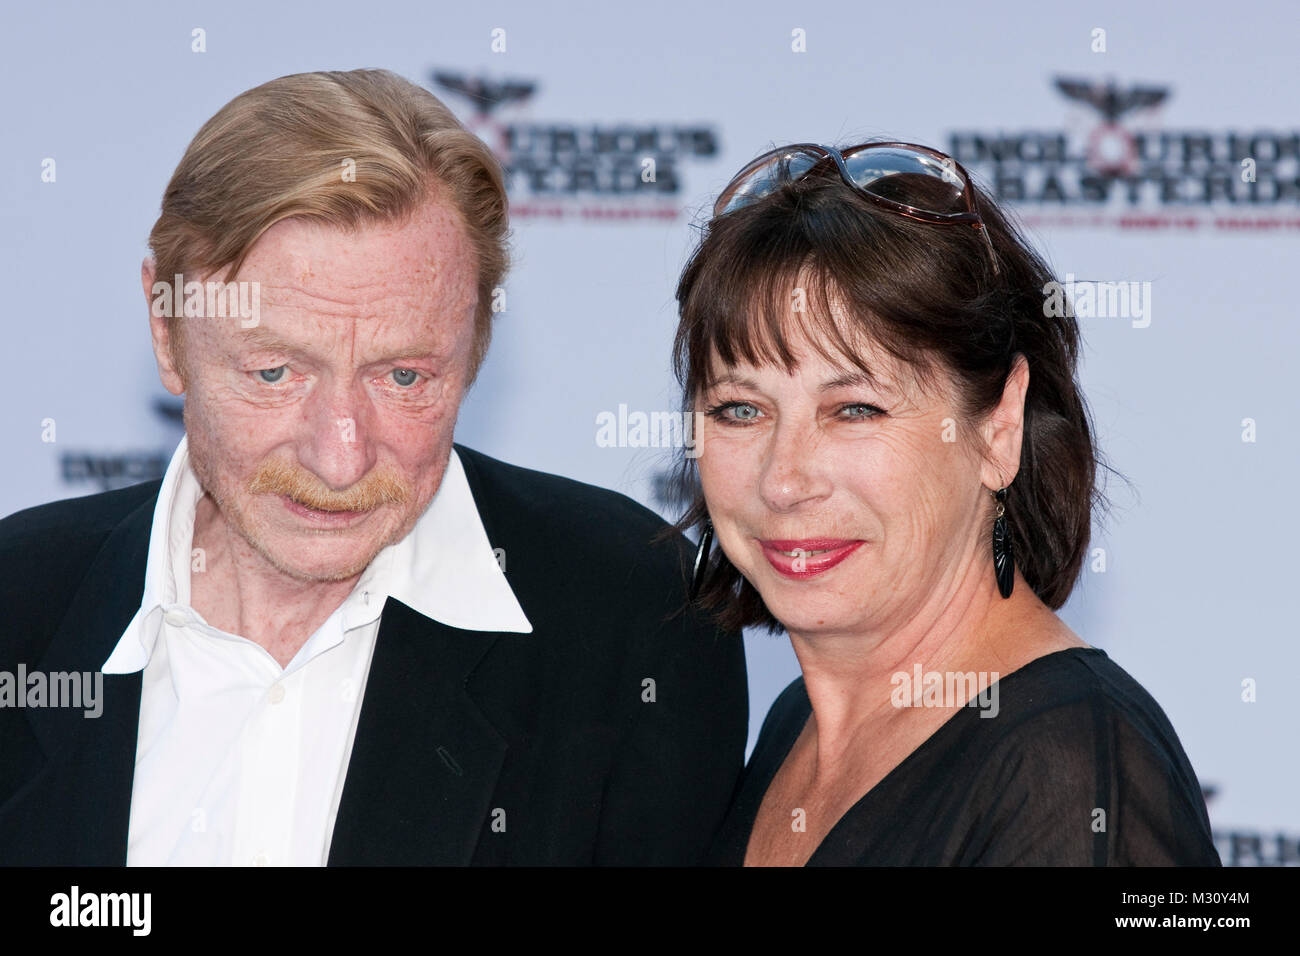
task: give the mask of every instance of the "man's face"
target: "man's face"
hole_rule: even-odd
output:
[[[381,549],[407,535],[439,487],[450,451],[458,408],[468,382],[476,300],[476,263],[459,217],[444,201],[431,200],[406,223],[369,226],[354,234],[294,219],[278,223],[255,244],[237,279],[261,284],[259,323],[246,329],[238,318],[181,318],[184,383],[159,352],[158,318],[155,322],[155,347],[168,389],[187,392],[184,417],[192,465],[202,485],[235,531],[271,566],[298,580],[346,580],[361,572]],[[153,284],[146,268],[146,291]]]

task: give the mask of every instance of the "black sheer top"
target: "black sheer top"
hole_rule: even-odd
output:
[[[809,866],[1078,865],[1220,865],[1198,780],[1167,717],[1149,694],[1099,648],[1074,648],[1042,656],[997,681],[997,716],[983,717],[978,707],[964,706],[845,813],[807,861]],[[741,865],[761,800],[812,712],[802,677],[787,687],[771,707],[710,859],[714,865]]]

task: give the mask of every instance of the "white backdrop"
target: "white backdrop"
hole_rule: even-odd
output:
[[[506,460],[618,489],[665,512],[652,483],[671,451],[597,446],[596,419],[601,412],[675,410],[678,396],[668,368],[675,281],[693,240],[700,210],[741,164],[774,142],[849,142],[882,135],[952,150],[985,182],[1030,191],[1014,208],[1061,275],[1150,283],[1149,319],[1086,318],[1083,382],[1107,456],[1136,486],[1110,485],[1118,510],[1095,534],[1106,568],[1089,567],[1063,617],[1139,679],[1167,711],[1205,787],[1224,862],[1269,863],[1296,855],[1300,826],[1295,749],[1300,648],[1292,606],[1299,522],[1289,481],[1299,466],[1295,400],[1288,377],[1298,342],[1290,284],[1300,248],[1300,185],[1290,151],[1300,129],[1296,4],[1270,0],[1226,16],[1221,6],[1092,2],[1072,8],[1044,3],[875,5],[826,0],[807,10],[776,0],[715,9],[681,0],[646,5],[370,3],[31,4],[10,8],[0,46],[5,95],[0,104],[0,262],[6,294],[0,512],[156,476],[179,438],[151,357],[138,268],[166,180],[198,126],[236,93],[278,75],[316,69],[387,67],[431,88],[496,145],[515,146],[516,257],[491,354],[458,424],[458,440]],[[772,698],[798,671],[785,638],[749,637],[752,739]],[[1144,154],[1125,170],[1148,177],[1135,201],[1085,202],[1078,177],[1125,157],[1140,135]],[[532,91],[481,116],[434,71],[480,81],[518,81]],[[657,186],[633,197],[610,189],[637,181],[642,156],[657,158]],[[1240,201],[1197,202],[1196,191],[1217,175]],[[1234,133],[1258,164],[1256,184],[1243,184]],[[1058,135],[1068,147],[1061,162],[1033,158]],[[983,142],[1012,157],[995,167]],[[41,441],[46,420],[56,423],[56,441]]]

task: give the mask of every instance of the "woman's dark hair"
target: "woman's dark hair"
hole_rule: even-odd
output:
[[[959,426],[967,440],[978,439],[976,426],[999,402],[1016,354],[1024,354],[1030,369],[1019,470],[1009,487],[1006,508],[1016,564],[1028,584],[1049,608],[1060,609],[1072,591],[1087,551],[1093,507],[1107,504],[1095,481],[1098,466],[1106,467],[1094,446],[1090,415],[1075,379],[1080,333],[1072,310],[1044,308],[1053,273],[978,185],[973,197],[999,260],[996,274],[986,244],[972,225],[921,222],[880,207],[847,185],[830,162],[759,200],[709,221],[680,278],[677,292],[680,320],[674,343],[674,366],[688,412],[708,381],[715,357],[722,368],[742,362],[794,369],[791,335],[792,289],[802,290],[801,332],[813,348],[832,361],[849,360],[870,377],[858,346],[870,341],[907,366],[922,385],[948,375],[957,393]],[[717,547],[696,603],[716,613],[721,626],[781,628],[758,594]],[[693,458],[682,457],[677,475],[690,505],[676,526],[678,532],[701,526],[707,515]]]

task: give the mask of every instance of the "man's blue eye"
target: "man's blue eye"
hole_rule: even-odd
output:
[[[392,374],[394,381],[401,386],[405,387],[409,387],[417,382],[419,377],[415,371],[408,369],[395,369]]]
[[[746,420],[754,418],[757,414],[757,410],[753,405],[746,403],[737,403],[732,406],[732,410],[735,418],[742,420]]]
[[[259,370],[258,374],[264,382],[271,383],[277,383],[283,378],[283,374],[287,370],[287,366],[283,365],[277,368],[269,369]]]

